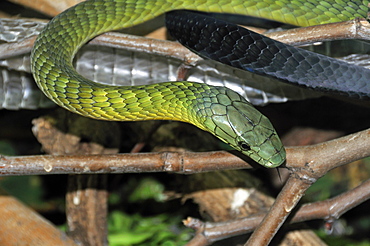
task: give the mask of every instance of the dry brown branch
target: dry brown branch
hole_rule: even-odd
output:
[[[301,149],[298,154],[294,148],[288,150],[287,156],[287,168],[291,170],[292,174],[285,186],[283,188],[273,206],[260,225],[254,232],[246,245],[267,245],[272,239],[301,198],[309,187],[319,178],[326,174],[329,170],[365,157],[369,155],[369,130],[361,132],[320,144],[301,148],[300,146],[295,149]],[[321,150],[317,149],[318,146]]]
[[[2,157],[0,161],[1,175],[43,174],[70,173],[114,173],[137,172],[167,172],[190,173],[226,169],[244,168],[248,167],[243,160],[226,152],[194,153],[177,153],[165,152],[167,153],[134,154],[75,156],[47,156]],[[287,148],[287,158],[286,167],[291,170],[292,175],[270,211],[259,228],[249,242],[254,245],[262,245],[268,243],[293,209],[309,186],[331,169],[354,161],[370,155],[370,146],[369,136],[370,130],[365,130],[354,134],[312,146]],[[230,231],[239,231],[244,228],[239,224],[238,229],[234,228]],[[260,222],[260,218],[252,218],[256,222]]]
[[[290,223],[295,223],[317,219],[323,219],[328,222],[332,222],[337,219],[346,212],[367,200],[370,199],[370,179],[355,188],[342,194],[327,200],[306,204],[300,207],[291,220]],[[196,245],[206,245],[219,240],[230,237],[245,234],[253,231],[261,222],[266,214],[259,214],[243,218],[225,222],[203,222],[198,219],[190,218],[183,222],[187,226],[196,230],[195,241],[205,241],[205,244],[193,244]]]
[[[360,39],[369,40],[370,36],[370,26],[369,22],[365,19],[361,18],[357,18],[352,20],[348,21],[320,25],[300,28],[296,28],[288,30],[274,32],[270,34],[265,35],[269,37],[283,42],[289,44],[294,45],[298,45],[309,44],[317,42],[330,41],[342,39]]]
[[[266,36],[291,45],[299,45],[323,41],[352,38],[369,40],[370,34],[370,24],[364,19],[356,19],[349,21],[320,25],[312,27],[305,27],[265,34]],[[161,40],[119,33],[107,33],[97,37],[90,41],[90,44],[119,48],[168,56],[181,60],[188,64],[196,64],[201,58],[184,47],[180,43],[165,40]],[[35,37],[32,37],[18,43],[5,43],[0,45],[0,59],[5,59],[17,55],[25,54],[31,51]]]
[[[245,245],[268,245],[277,232],[300,200],[304,194],[306,190],[310,187],[313,182],[309,182],[305,179],[298,179],[291,175],[290,177],[279,194],[275,202],[268,213],[263,220],[255,230]]]
[[[6,59],[11,57],[15,57],[19,55],[23,55],[31,52],[33,45],[36,39],[36,37],[30,37],[20,42],[12,43],[4,43],[0,44],[0,52],[3,52],[1,56],[0,55],[0,59]]]
[[[333,140],[319,144],[305,147],[287,148],[288,154],[286,167],[292,171],[299,178],[312,182],[326,174],[329,170],[369,156],[370,152],[370,129],[366,130]]]
[[[83,155],[65,156],[61,155],[21,156],[10,157],[2,156],[0,159],[0,176],[26,175],[66,174],[119,173],[162,172],[173,172],[186,174],[200,172],[231,169],[252,168],[243,159],[225,151],[208,152],[198,153],[190,152],[178,153],[174,152],[152,153],[123,154],[103,155]],[[370,131],[369,129],[330,141],[315,145],[302,147],[287,147],[287,159],[285,167],[291,170],[296,177],[307,182],[312,182],[321,177],[333,168],[370,156]]]
[[[0,176],[27,175],[62,174],[125,173],[160,172],[173,172],[187,174],[198,172],[202,172],[227,169],[233,169],[250,168],[252,167],[241,159],[227,152],[221,151],[214,152],[194,153],[190,152],[180,153],[173,152],[153,153],[122,154],[104,155],[94,155],[56,156],[50,155],[9,157],[1,156],[0,161]]]
[[[250,185],[253,187],[259,184],[253,184],[253,181],[250,182],[254,177],[247,172],[240,172],[236,170],[217,172],[209,174],[199,174],[191,176],[188,187],[192,188],[192,182],[199,185],[194,185],[195,191],[185,196],[192,199],[198,205],[203,217],[212,222],[222,222],[229,221],[241,218],[251,217],[260,214],[266,214],[274,202],[273,198],[261,192],[254,188],[246,188]],[[306,245],[312,245],[313,241],[316,245],[320,245],[320,240],[316,234],[309,230],[300,230],[296,230],[287,232],[279,244],[280,246],[295,245],[305,246]],[[202,237],[210,244],[207,237],[207,228],[204,226],[202,233],[196,233],[196,240]],[[226,226],[218,233],[213,233],[214,236],[235,232]],[[198,187],[201,182],[197,182],[197,179],[202,179],[206,178],[205,184],[210,187]],[[305,238],[304,242],[299,238]],[[215,188],[220,186],[224,188]],[[194,243],[193,239],[191,242]]]
[[[66,234],[58,229],[48,221],[31,209],[13,197],[6,195],[1,189],[0,202],[0,206],[1,210],[0,215],[1,226],[0,241],[0,245],[5,246],[23,245],[38,246],[58,245],[63,246],[71,246],[76,245]]]
[[[54,16],[58,14],[64,10],[82,1],[80,0],[62,0],[58,1],[42,0],[26,1],[28,0],[11,0],[12,2],[26,6],[32,8],[45,14],[50,16]]]
[[[353,189],[335,197],[327,200],[303,205],[291,221],[295,222],[299,222],[308,220],[319,219],[324,219],[329,222],[337,219],[349,210],[369,199],[370,199],[370,179],[369,179]]]

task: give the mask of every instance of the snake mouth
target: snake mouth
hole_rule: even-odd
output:
[[[247,155],[253,160],[257,162],[259,164],[267,168],[275,168],[281,165],[285,162],[286,154],[284,147],[281,148],[283,149],[277,150],[279,149],[275,149],[275,153],[269,156],[268,158],[264,158],[262,157],[260,152],[251,151],[247,153],[244,153]]]
[[[283,164],[286,160],[286,152],[284,147],[283,146],[281,150],[277,150],[276,148],[276,152],[275,155],[271,156],[269,159],[265,160],[267,162],[264,165],[265,167],[270,168],[274,168],[278,167]]]

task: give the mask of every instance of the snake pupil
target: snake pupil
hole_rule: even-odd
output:
[[[242,141],[238,143],[239,146],[242,150],[247,151],[251,150],[250,146],[245,142],[242,142]]]

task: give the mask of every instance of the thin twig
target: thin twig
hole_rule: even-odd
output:
[[[299,208],[289,223],[296,223],[310,220],[321,219],[332,221],[337,219],[349,210],[370,199],[370,179],[369,179],[353,189],[339,195],[328,200],[305,204]],[[188,227],[192,228],[197,231],[195,237],[197,241],[201,238],[209,244],[219,240],[252,232],[261,222],[266,214],[259,214],[230,221],[220,222],[203,222],[198,219],[189,218],[183,223]],[[199,245],[207,245],[205,244],[196,244]]]
[[[298,211],[296,215],[292,218],[292,222],[299,222],[316,219],[335,220],[351,209],[357,206],[365,201],[370,199],[370,179],[365,181],[361,184],[353,189],[328,200],[311,203],[303,205]]]

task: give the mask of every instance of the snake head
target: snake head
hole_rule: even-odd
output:
[[[235,144],[230,144],[236,149],[247,155],[255,161],[264,166],[269,168],[273,168],[278,166],[282,164],[285,160],[285,150],[278,136],[271,123],[264,115],[260,114],[258,120],[254,121],[249,118],[247,118],[248,123],[244,123],[244,126],[240,126],[241,124],[239,121],[238,125],[234,125],[233,119],[229,119],[230,124],[236,133],[237,137],[236,138]]]
[[[263,166],[270,168],[276,167],[282,164],[285,159],[285,150],[275,130],[270,121],[243,98],[236,93],[230,90],[226,90],[226,93],[217,95],[218,103],[212,103],[207,111],[210,112],[204,123],[208,129],[206,129],[237,150],[248,156],[255,161]]]

